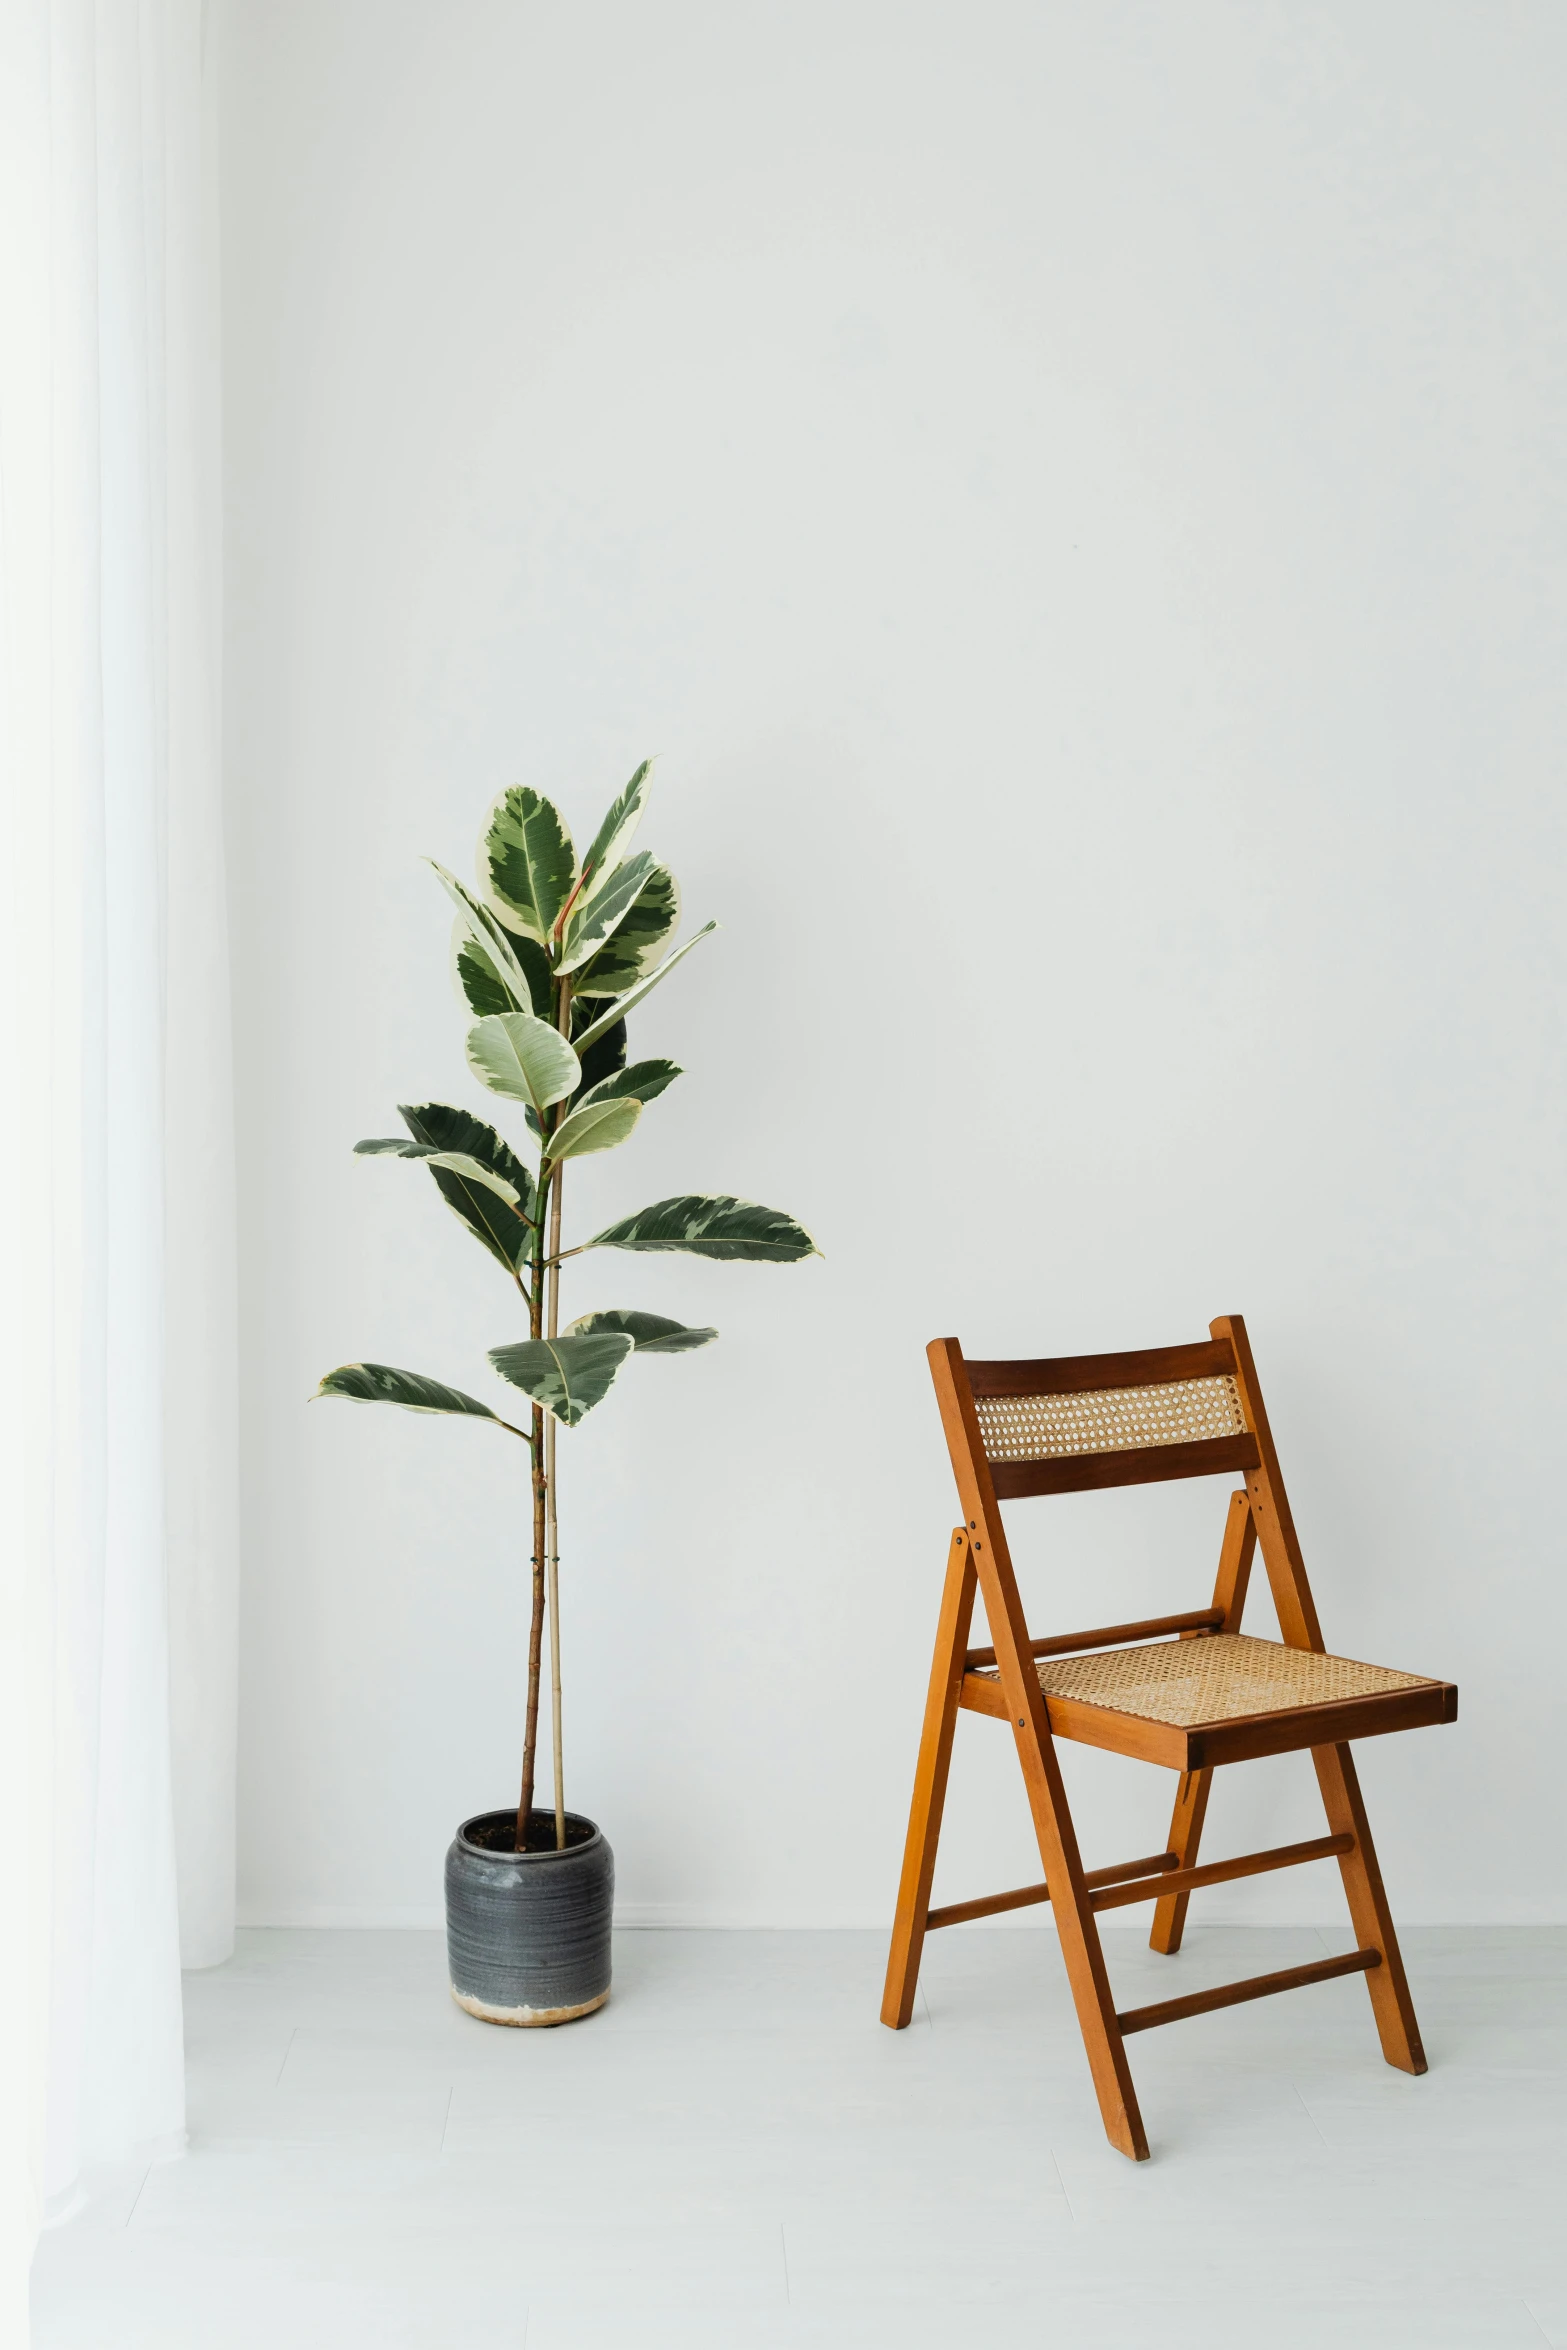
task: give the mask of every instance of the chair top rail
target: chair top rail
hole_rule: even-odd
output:
[[[972,1394],[977,1398],[1087,1393],[1099,1390],[1142,1387],[1234,1374],[1237,1368],[1233,1348],[1228,1338],[1167,1347],[1106,1354],[1034,1360],[982,1361],[964,1360]]]

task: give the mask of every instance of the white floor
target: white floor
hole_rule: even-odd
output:
[[[467,2019],[447,1998],[439,1938],[415,1933],[249,1932],[230,1966],[187,1979],[191,2140],[185,2159],[109,2180],[90,2209],[44,2238],[35,2273],[35,2350],[422,2350],[924,2350],[985,2343],[1221,2350],[1567,2350],[1567,1929],[1423,1929],[1404,1938],[1432,2071],[1417,2082],[1381,2064],[1363,1984],[1354,1977],[1153,2032],[1129,2043],[1154,2160],[1132,2166],[1104,2146],[1052,1936],[965,1928],[931,1940],[916,2024],[895,2036],[876,2022],[884,1943],[864,1933],[629,1933],[618,1938],[615,1994],[599,2016],[553,2032],[504,2031]],[[1156,1960],[1130,1926],[1105,1934],[1113,1977],[1125,2004],[1310,1959],[1342,1944],[1308,1930],[1196,1929],[1178,1960]]]

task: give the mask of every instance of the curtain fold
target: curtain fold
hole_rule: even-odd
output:
[[[179,1963],[212,1964],[232,1947],[236,1529],[232,1103],[220,787],[217,256],[212,73],[200,0],[3,0],[0,34],[0,706],[7,890],[0,1042],[11,1133],[0,1239],[12,1309],[4,1354],[5,1686],[0,1691],[0,1864],[27,1900],[0,2037],[7,2077],[3,2187],[14,2253],[39,2210],[68,2200],[91,2167],[177,2148],[184,2129]]]

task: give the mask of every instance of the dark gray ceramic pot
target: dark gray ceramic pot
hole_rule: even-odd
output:
[[[478,1815],[461,1826],[445,1858],[445,1890],[450,1977],[453,1996],[466,2011],[487,2021],[514,2026],[549,2026],[573,2020],[601,2006],[610,1995],[613,1874],[612,1850],[594,1822],[567,1812],[567,1847],[554,1850],[554,1814],[534,1814],[529,1840],[546,1848],[519,1853],[512,1849],[516,1811]]]

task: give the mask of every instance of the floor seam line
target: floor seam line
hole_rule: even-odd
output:
[[[1319,2141],[1327,2152],[1332,2153],[1331,2149],[1295,2079],[1292,2074],[1289,2078],[1289,2084]]]
[[[1072,2226],[1076,2227],[1076,2216],[1055,2149],[1050,2149],[1052,2165],[1056,2174]]]
[[[127,2213],[123,2225],[128,2231],[141,2197],[151,2173],[152,2165],[149,2165],[144,2171],[131,2205]]]

